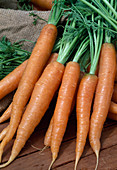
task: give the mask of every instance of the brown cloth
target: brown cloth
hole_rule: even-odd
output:
[[[47,22],[41,21],[43,20],[38,20],[36,26],[33,23],[33,17],[28,15],[30,14],[28,13],[33,12],[31,11],[25,11],[10,9],[4,9],[5,1],[7,2],[6,4],[6,8],[9,8],[9,3],[10,5],[10,7],[14,7],[15,9],[16,1],[14,0],[10,0],[8,4],[8,0],[0,0],[0,7],[3,7],[1,8],[0,9],[0,39],[4,36],[6,36],[12,43],[17,41],[21,39],[25,39],[30,40],[35,42],[37,39],[39,35],[41,30],[46,23]],[[10,103],[12,99],[12,95],[13,95],[12,93],[11,96],[5,97],[5,100],[0,100],[0,112],[4,110]],[[48,11],[33,11],[35,13],[42,18],[46,20],[48,20],[48,17],[50,12]],[[24,48],[29,51],[32,51],[34,45],[31,43],[26,42]]]

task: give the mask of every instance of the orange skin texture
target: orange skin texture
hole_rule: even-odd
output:
[[[114,103],[112,100],[111,102],[108,114],[108,118],[112,119],[113,120],[117,120],[117,103]]]
[[[9,129],[7,134],[3,140],[0,145],[0,160],[5,146],[13,137],[15,133],[20,122],[21,117],[25,106],[27,103],[35,85],[35,84],[39,78],[48,60],[54,45],[57,35],[57,27],[51,24],[48,24],[44,26],[42,30],[35,46],[29,59],[25,70],[18,86],[18,88],[14,96],[13,101],[11,115],[10,124]]]
[[[30,136],[33,132],[36,126],[37,126],[44,115],[49,106],[50,103],[56,91],[59,87],[63,74],[64,70],[64,66],[61,63],[55,62],[51,63],[45,68],[45,69],[39,80],[37,82],[35,86],[29,103],[23,115],[22,119],[18,128],[16,139],[14,143],[10,160],[14,160],[17,155],[18,155],[20,151],[23,147]]]
[[[6,128],[4,128],[0,134],[0,141],[5,137],[8,131],[9,127],[9,124]]]
[[[52,116],[50,123],[45,136],[44,140],[44,144],[45,146],[49,146],[50,148],[51,144],[51,138],[52,134],[53,124],[54,117]]]
[[[54,118],[54,114],[52,117],[48,128],[44,139],[44,145],[50,147],[51,145],[51,141],[52,133],[53,125],[54,121],[53,123]],[[73,111],[76,101],[76,91],[74,97],[71,108],[71,113]],[[77,89],[76,90],[77,92]]]
[[[52,4],[53,0],[32,0],[30,1],[42,10],[51,10],[52,6]]]
[[[12,105],[12,103],[11,103],[4,113],[2,115],[0,118],[0,123],[1,123],[9,119],[11,115]]]
[[[7,109],[0,118],[0,123],[1,123],[9,119],[11,115],[12,106],[12,102]],[[52,53],[47,63],[48,64],[57,60],[58,54],[56,53]],[[15,76],[17,79],[18,74],[16,74]],[[13,83],[15,82],[11,82],[11,84]],[[14,76],[13,73],[12,76]],[[21,66],[21,68],[22,68],[22,67]]]
[[[114,87],[112,98],[111,100],[116,103],[117,103],[117,82],[116,84],[115,82]]]
[[[93,108],[93,112],[91,118],[90,124],[89,139],[91,146],[93,150],[96,154],[97,156],[99,155],[100,145],[100,140],[102,129],[108,113],[112,95],[113,91],[115,77],[116,69],[116,53],[115,48],[112,44],[106,43],[105,42],[102,46],[100,57],[99,70],[98,84],[97,85],[96,91]]]
[[[8,94],[16,89],[22,76],[27,64],[27,60],[25,61],[10,73],[4,78],[0,81],[0,99],[1,99]]]
[[[66,128],[69,116],[71,112],[72,103],[73,101],[76,90],[78,83],[80,72],[80,67],[78,63],[74,62],[71,62],[67,63],[64,74],[63,76],[61,85],[59,91],[56,106],[54,112],[54,118],[52,131],[51,148],[53,159],[54,160],[56,159],[59,151],[60,145],[62,141]]]
[[[109,113],[110,112],[114,114],[117,114],[117,104],[111,101],[109,109]]]
[[[77,166],[78,161],[80,158],[83,152],[86,141],[87,135],[89,131],[89,123],[91,107],[92,102],[93,98],[97,83],[97,76],[95,75],[86,74],[82,79],[80,83],[77,95],[76,107],[77,119],[77,132],[76,149],[76,161],[75,166]]]

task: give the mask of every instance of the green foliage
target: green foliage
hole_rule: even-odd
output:
[[[8,74],[12,71],[18,66],[22,63],[27,59],[28,59],[31,53],[22,49],[21,47],[25,44],[21,43],[23,41],[29,41],[27,40],[21,40],[12,44],[4,35],[1,41],[0,39],[0,79],[2,79]]]
[[[29,11],[33,10],[33,5],[30,5],[30,0],[17,0],[18,4],[17,5],[18,9],[21,10]]]

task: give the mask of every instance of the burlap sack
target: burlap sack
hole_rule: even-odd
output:
[[[29,11],[14,10],[16,7],[16,0],[0,0],[0,7],[3,7],[1,8],[0,9],[0,39],[4,36],[6,36],[12,43],[21,39],[25,39],[30,40],[35,42],[37,39],[43,26],[47,23],[45,21],[39,20],[36,25],[37,26],[33,25],[33,17],[28,15],[32,11]],[[8,105],[11,102],[13,94],[12,96],[12,94],[0,101],[0,112],[4,110]],[[37,14],[42,18],[43,18],[46,20],[48,20],[49,10],[48,12],[44,11],[33,11]],[[25,43],[25,44],[24,48],[27,50],[32,51],[34,45],[31,43]],[[15,8],[13,9],[4,9],[5,7],[8,8]],[[6,2],[8,3],[5,3]]]

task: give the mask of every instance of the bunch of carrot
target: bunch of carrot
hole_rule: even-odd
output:
[[[18,67],[0,82],[0,100],[6,95],[17,88],[12,103],[0,118],[0,123],[10,118],[10,124],[1,132],[0,137],[1,142],[0,147],[0,162],[3,152],[3,150],[6,145],[13,137],[17,129],[16,137],[9,160],[4,164],[0,166],[0,168],[7,166],[15,159],[36,127],[39,123],[47,110],[52,99],[56,91],[59,89],[57,100],[54,112],[44,139],[44,144],[51,147],[52,157],[52,161],[49,168],[50,170],[58,155],[61,143],[66,129],[69,116],[76,103],[77,129],[76,152],[75,170],[84,149],[88,132],[90,144],[96,155],[97,159],[96,169],[97,169],[99,156],[100,144],[100,139],[103,126],[106,119],[107,115],[111,118],[116,120],[117,116],[116,104],[112,103],[117,101],[116,96],[116,85],[114,93],[113,93],[116,70],[116,51],[114,46],[111,42],[111,37],[117,33],[115,25],[117,19],[116,6],[116,2],[110,3],[106,0],[101,5],[101,2],[93,1],[77,0],[76,2],[72,1],[68,2],[61,0],[54,0],[50,15],[47,23],[42,30],[35,46],[29,59]],[[57,25],[61,19],[62,15],[67,19],[59,49],[58,54],[50,56],[57,37]],[[80,69],[86,73],[82,78],[80,74]],[[90,69],[87,74],[86,70],[90,64]],[[103,8],[104,13],[110,17],[106,17],[101,10]],[[95,74],[98,67],[98,75]],[[93,110],[90,109],[93,104]],[[90,116],[91,111],[92,112],[91,119]],[[113,102],[110,101],[112,97]],[[87,11],[87,6],[89,7]]]

